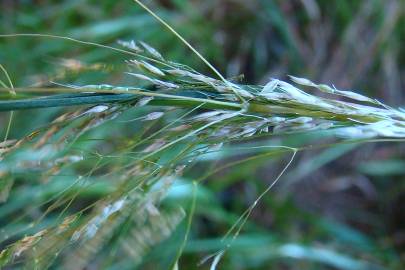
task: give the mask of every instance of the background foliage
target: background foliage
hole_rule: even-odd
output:
[[[277,136],[261,136],[243,141],[243,148],[230,137],[211,138],[209,134],[201,134],[161,153],[154,160],[155,164],[134,163],[140,152],[154,151],[163,145],[158,140],[146,139],[162,130],[163,138],[172,141],[188,133],[187,127],[197,128],[205,124],[193,118],[169,126],[177,119],[195,114],[192,108],[179,109],[155,106],[111,107],[101,115],[93,116],[86,107],[35,109],[15,112],[8,139],[20,139],[31,134],[34,140],[0,164],[0,175],[2,179],[0,215],[2,248],[6,250],[1,257],[9,268],[16,268],[28,261],[30,265],[77,269],[81,267],[117,269],[163,269],[172,266],[180,254],[178,268],[183,269],[197,268],[202,259],[223,249],[222,238],[242,214],[274,180],[289,160],[291,152],[278,149],[263,153],[258,147],[263,145],[316,146],[298,153],[293,163],[270,193],[265,196],[252,212],[244,228],[221,259],[218,269],[334,269],[400,269],[404,262],[405,232],[404,222],[405,176],[404,146],[400,141],[360,144],[343,144],[317,149],[318,144],[335,142],[328,132],[314,132]],[[265,85],[271,77],[286,80],[289,74],[351,90],[376,98],[394,107],[404,105],[405,52],[401,42],[405,39],[405,4],[402,0],[340,1],[290,0],[161,1],[148,2],[149,6],[166,20],[200,51],[222,74],[236,82]],[[205,74],[213,73],[168,31],[132,1],[5,1],[1,1],[0,33],[31,33],[54,34],[118,47],[117,40],[143,40],[163,53],[166,59],[188,65]],[[0,39],[0,63],[8,70],[15,87],[55,87],[50,81],[78,85],[137,85],[138,81],[126,74],[128,56],[106,49],[50,38],[17,37]],[[9,113],[0,112],[1,138],[5,137]],[[91,235],[95,225],[99,237],[89,237],[77,245],[68,243],[73,238]],[[184,155],[186,147],[203,146],[199,156]],[[56,131],[46,127],[59,115],[65,115]],[[143,178],[151,179],[139,193],[136,188]],[[46,133],[37,139],[32,132],[41,128]],[[165,166],[173,159],[181,161],[179,167]],[[48,144],[61,146],[57,151],[41,147]],[[184,172],[180,165],[189,161],[191,165]],[[216,146],[225,141],[224,149],[218,153]],[[191,183],[203,177],[204,181],[196,187]],[[211,260],[199,267],[209,268]],[[114,119],[118,111],[124,113]]]

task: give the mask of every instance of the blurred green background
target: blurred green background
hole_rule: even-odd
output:
[[[235,78],[249,84],[264,84],[271,78],[285,79],[290,74],[365,94],[397,108],[405,104],[405,0],[334,1],[314,0],[223,0],[211,1],[161,0],[146,2],[148,6],[166,20],[228,78]],[[246,227],[224,258],[219,269],[403,269],[405,259],[405,145],[398,143],[379,143],[363,145],[347,145],[300,153],[294,164],[275,188],[254,211]],[[169,59],[189,65],[202,72],[210,74],[206,66],[175,37],[133,1],[83,0],[59,1],[1,0],[0,5],[0,34],[35,33],[60,35],[117,47],[117,40],[143,40],[155,47]],[[46,38],[19,37],[0,39],[0,62],[8,71],[16,87],[50,85],[49,81],[66,82],[81,84],[130,84],[128,78],[124,76],[126,56],[112,51],[62,40]],[[286,158],[263,158],[214,173],[198,190],[196,215],[194,219],[190,239],[185,248],[180,269],[194,269],[203,257],[221,249],[221,238],[235,221],[277,175],[286,163]],[[9,138],[19,138],[54,118],[57,109],[18,111]],[[186,224],[182,223],[171,237],[152,250],[139,268],[144,269],[164,269],[175,252],[170,247],[177,246],[184,233]],[[207,156],[183,181],[199,177],[208,168],[223,165],[227,162],[245,157],[224,154],[220,156]],[[318,134],[305,134],[285,137],[259,143],[299,145],[316,141]],[[169,196],[168,203],[189,205],[191,193],[190,186],[179,185]],[[0,113],[1,133],[3,137],[9,114]],[[124,261],[113,269],[131,269],[131,262]]]

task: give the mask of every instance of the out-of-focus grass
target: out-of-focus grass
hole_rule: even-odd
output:
[[[400,42],[405,39],[405,10],[403,1],[187,1],[156,1],[151,6],[162,16],[170,21],[196,48],[229,77],[245,73],[248,83],[266,82],[269,77],[282,77],[288,74],[298,75],[327,83],[334,83],[339,88],[362,89],[370,96],[378,97],[393,105],[402,105],[404,101],[404,52]],[[404,155],[403,145],[386,143],[364,146],[356,150],[349,146],[302,153],[279,187],[253,213],[241,235],[223,259],[220,269],[267,269],[269,265],[275,268],[300,269],[328,268],[347,269],[371,269],[377,265],[387,268],[400,269],[403,262],[404,242],[403,203],[405,185],[401,183],[405,176],[401,166]],[[134,39],[147,41],[165,54],[167,58],[190,65],[199,70],[204,70],[204,66],[169,33],[160,27],[153,19],[131,2],[91,1],[2,1],[0,33],[49,33],[74,37],[105,44],[114,44],[117,39]],[[0,40],[0,63],[5,65],[16,86],[49,85],[48,80],[81,84],[97,83],[122,84],[130,83],[129,78],[123,76],[125,56],[109,51],[51,39],[18,38]],[[220,239],[246,208],[252,203],[285,163],[284,159],[266,158],[222,170],[209,177],[205,185],[198,188],[196,210],[191,233],[180,262],[180,269],[193,268],[205,256],[223,248]],[[87,174],[100,158],[94,152],[94,159],[83,162],[78,169],[65,168],[65,172],[50,182],[45,190],[26,181],[33,176],[21,174],[11,194],[17,200],[1,205],[2,225],[6,224],[4,235],[13,234],[20,228],[29,235],[28,224],[18,220],[7,225],[6,216],[29,202],[39,202],[60,194],[71,184],[69,175],[79,172]],[[171,189],[165,203],[172,205],[183,204],[186,210],[193,198],[190,180],[197,178],[209,168],[215,168],[239,158],[232,155],[223,157],[213,154],[201,161],[192,172]],[[140,127],[131,125],[108,123],[80,140],[78,147],[85,149],[101,141],[101,149],[124,148],[138,139],[133,137],[127,142],[116,142],[112,129],[118,134],[134,134]],[[182,242],[186,226],[182,223],[174,235],[144,257],[142,268],[163,268],[170,264]],[[16,112],[9,138],[19,138],[54,118],[61,111],[57,109]],[[81,190],[86,181],[92,182],[91,174],[84,180],[77,180],[78,186],[70,190],[66,198],[80,190],[78,208],[100,197],[113,188],[110,176]],[[303,134],[268,140],[262,139],[259,144],[285,145],[316,144],[318,140],[317,134]],[[128,111],[123,120],[130,120],[151,111]],[[132,268],[134,261],[124,259],[117,264],[116,269]],[[101,168],[122,167],[112,156]],[[31,218],[41,217],[36,209],[24,209]],[[8,122],[7,114],[1,113],[0,121],[2,128]],[[154,129],[153,125],[145,124],[144,129]],[[230,148],[229,153],[240,153],[237,149]],[[45,219],[41,226],[54,221]],[[36,153],[32,153],[31,160],[36,161]],[[129,242],[129,246],[138,244]]]

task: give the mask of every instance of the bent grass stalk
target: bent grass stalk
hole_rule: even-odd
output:
[[[134,0],[134,2],[135,2],[144,9],[155,18],[171,32],[184,44],[196,55],[225,83],[230,87],[236,96],[240,99],[243,104],[246,104],[246,100],[242,97],[234,87],[233,85],[229,83],[229,81],[224,78],[224,77],[210,62],[196,50],[189,42],[164,20],[140,1],[138,0]]]

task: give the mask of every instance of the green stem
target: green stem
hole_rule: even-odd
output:
[[[161,104],[171,106],[175,104],[182,103],[186,106],[188,102],[191,106],[204,103],[218,108],[227,109],[240,110],[243,106],[236,103],[219,101],[208,99],[191,97],[178,95],[166,94],[155,92],[149,92],[142,89],[133,88],[123,89],[102,89],[82,88],[78,89],[64,88],[19,88],[21,89],[16,89],[18,93],[23,92],[39,93],[50,92],[79,93],[71,96],[65,94],[63,97],[56,95],[46,97],[29,99],[0,101],[0,111],[6,111],[23,109],[51,107],[68,106],[89,104],[108,103],[122,101],[129,101],[134,99],[138,96],[146,96],[160,98],[162,100],[157,102],[159,103],[163,100],[165,104]],[[93,92],[91,93],[84,93],[86,92]]]

